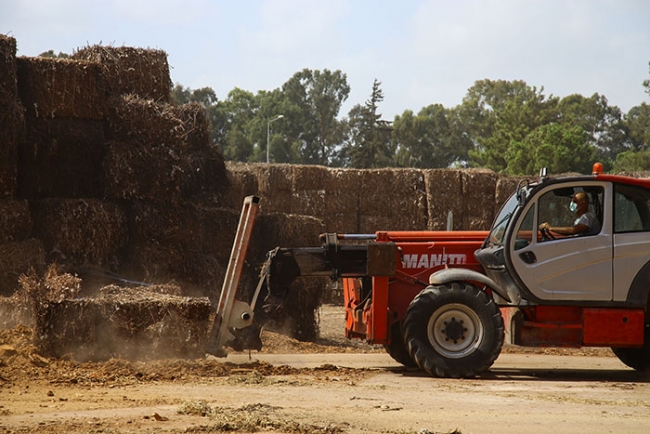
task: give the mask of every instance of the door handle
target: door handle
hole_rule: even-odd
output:
[[[527,251],[520,254],[520,258],[525,262],[529,264],[532,264],[536,262],[536,257],[534,253],[530,251]]]

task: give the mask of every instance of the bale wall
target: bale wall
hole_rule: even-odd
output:
[[[221,204],[228,204],[230,200],[229,181],[223,157],[216,145],[210,144],[207,119],[203,107],[198,104],[191,104],[178,107],[130,96],[115,98],[108,119],[107,136],[111,139],[107,142],[104,168],[106,181],[106,197],[127,200],[143,200],[155,202],[177,201],[181,199],[198,195],[210,195]]]
[[[132,205],[130,215],[131,238],[129,246],[128,262],[130,266],[129,273],[142,280],[150,282],[164,283],[170,280],[185,282],[200,289],[203,295],[217,296],[222,283],[235,234],[239,217],[237,211],[185,201],[178,204],[157,205],[145,202],[137,202]]]
[[[28,203],[26,200],[6,199],[0,199],[0,243],[3,243],[23,240],[30,236],[32,229],[32,221]]]
[[[18,99],[17,82],[16,49],[16,39],[0,35],[0,164],[0,196],[11,196],[15,193],[17,178],[17,142],[19,134],[23,127],[23,108]]]
[[[360,187],[363,176],[363,171],[354,169],[330,169],[330,174],[326,188],[326,197],[324,217],[327,232],[350,233],[356,233],[360,232],[359,205],[360,199]]]
[[[19,158],[19,178],[18,193],[20,197],[31,199],[51,197],[102,198],[104,194],[104,184],[103,163],[105,151],[104,142],[104,126],[102,121],[78,119],[47,118],[33,118],[28,121],[25,138],[20,141],[18,148]]]
[[[373,233],[380,230],[424,230],[427,226],[428,215],[426,190],[424,177],[422,171],[411,169],[382,169],[380,170],[366,170],[361,173],[359,189],[359,231],[363,233]],[[379,226],[385,224],[390,226]]]
[[[464,207],[464,211],[462,217],[462,228],[468,230],[489,230],[494,217],[494,202],[497,176],[493,171],[476,169],[462,170],[461,187]]]
[[[134,94],[146,99],[169,102],[172,83],[169,73],[169,67],[166,53],[162,50],[125,47],[111,47],[96,45],[77,50],[71,57],[101,64],[105,69],[108,96],[116,96],[130,94]]]
[[[447,230],[448,215],[451,212],[453,216],[453,229],[458,230],[462,229],[463,200],[461,182],[461,171],[452,169],[432,169],[423,171],[426,186],[428,210],[428,224],[427,226],[429,230]]]
[[[17,57],[18,93],[28,116],[34,118],[68,118],[101,120],[104,116],[106,105],[106,92],[102,66],[95,63],[75,60],[38,57]]]
[[[21,275],[30,273],[32,270],[37,273],[43,273],[46,267],[45,252],[41,239],[30,238],[20,241],[0,243],[0,271],[0,296],[12,296],[20,287],[19,279]]]
[[[32,202],[32,212],[34,220],[34,232],[43,241],[49,260],[71,265],[94,264],[116,269],[120,261],[121,250],[126,247],[128,240],[127,212],[121,205],[95,199],[71,199],[53,198]]]

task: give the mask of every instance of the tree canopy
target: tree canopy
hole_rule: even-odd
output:
[[[347,115],[340,112],[351,91],[346,74],[340,71],[303,69],[292,76],[278,89],[253,93],[236,87],[221,101],[210,87],[193,90],[177,84],[171,93],[174,103],[198,102],[204,106],[209,119],[213,143],[220,146],[226,159],[247,162],[266,162],[267,144],[271,162],[363,168],[396,167],[438,168],[451,167],[481,167],[512,175],[534,175],[545,165],[550,172],[589,172],[592,164],[598,160],[609,170],[650,170],[650,105],[643,101],[625,113],[609,103],[605,96],[597,93],[590,96],[574,94],[561,98],[551,95],[521,80],[477,80],[457,107],[447,108],[439,104],[432,104],[415,111],[408,109],[391,120],[382,119],[380,108],[384,95],[380,82],[375,78],[367,102],[352,106]],[[650,97],[650,78],[640,83]]]

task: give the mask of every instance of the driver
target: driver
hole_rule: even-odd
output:
[[[588,211],[589,201],[585,192],[577,192],[572,198],[570,205],[570,210],[576,213],[577,217],[573,226],[567,227],[553,227],[547,222],[540,224],[539,229],[542,230],[548,230],[563,235],[594,235],[600,233],[600,223],[594,214]]]

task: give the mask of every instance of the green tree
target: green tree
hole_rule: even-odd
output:
[[[406,110],[402,115],[395,118],[392,136],[396,152],[395,161],[398,166],[405,167],[436,168],[448,167],[454,163],[460,165],[468,159],[468,151],[472,144],[467,134],[463,131],[456,110],[444,108],[441,104],[435,104],[424,108],[415,116],[412,111]]]
[[[628,151],[618,154],[613,164],[613,172],[629,172],[646,171],[650,170],[650,151],[646,150],[642,151]]]
[[[391,166],[393,154],[390,141],[391,128],[387,122],[381,120],[381,114],[377,113],[378,105],[383,99],[383,93],[380,87],[381,83],[375,79],[373,85],[371,96],[363,106],[357,105],[350,110],[347,122],[348,140],[342,151],[340,161],[345,165],[356,168],[377,168]]]
[[[557,123],[541,125],[520,141],[513,141],[505,154],[507,168],[506,173],[512,175],[534,175],[543,167],[547,167],[549,173],[563,173],[570,172],[589,173],[592,165],[595,148],[589,145],[587,141],[587,133],[579,127],[568,127]]]
[[[643,103],[641,105],[633,107],[629,110],[624,119],[627,126],[628,136],[629,139],[632,144],[632,149],[640,151],[649,150],[650,148],[650,105]]]
[[[287,126],[287,142],[291,144],[292,153],[298,152],[301,163],[328,165],[337,146],[343,142],[343,129],[341,122],[337,119],[342,105],[348,98],[350,90],[346,75],[339,70],[332,72],[326,69],[324,71],[304,69],[297,73],[282,86],[282,91],[286,100],[283,111],[288,113],[292,123]]]
[[[252,132],[261,130],[259,117],[260,107],[259,98],[250,92],[236,88],[230,91],[226,100],[217,104],[215,117],[218,118],[218,124],[212,127],[216,129],[213,135],[221,138],[222,142],[218,142],[226,159],[245,162],[265,161],[265,154],[266,143],[261,147],[259,143],[259,136],[256,142]]]
[[[620,152],[631,149],[632,145],[627,137],[626,125],[619,107],[609,105],[606,97],[596,93],[588,98],[578,94],[570,95],[560,100],[558,107],[560,114],[560,122],[565,125],[581,127],[588,135],[588,143],[598,149],[595,158],[602,162],[606,168],[610,167],[616,155]]]
[[[469,89],[459,109],[459,115],[473,143],[473,148],[469,152],[471,165],[489,168],[498,172],[507,172],[506,153],[511,143],[522,141],[531,131],[540,126],[554,121],[557,117],[557,98],[547,98],[535,87],[530,87],[523,81],[500,81],[482,80]]]
[[[645,79],[642,84],[645,89],[646,93],[648,93],[649,96],[650,94],[650,79]],[[649,72],[650,70],[650,62],[648,63],[649,67]]]

